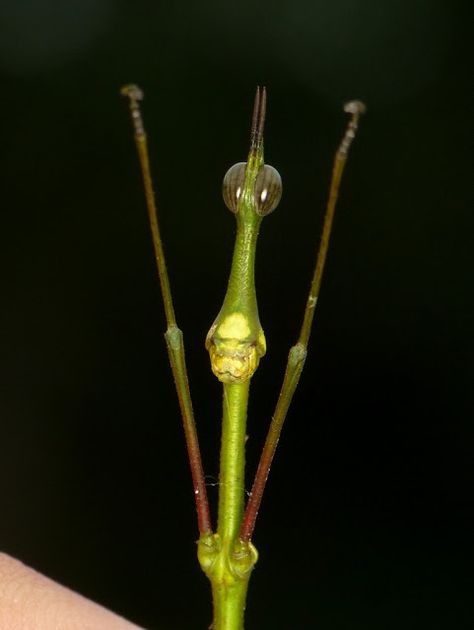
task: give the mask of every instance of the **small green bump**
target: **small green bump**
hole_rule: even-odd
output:
[[[294,366],[304,363],[307,355],[307,350],[302,343],[298,343],[291,347],[289,354],[289,363]]]
[[[198,559],[201,567],[204,573],[209,576],[216,561],[219,556],[221,549],[220,537],[216,534],[206,534],[201,536],[197,543],[198,547]]]
[[[258,559],[258,554],[257,550],[252,543],[239,540],[235,544],[231,559],[231,566],[234,573],[238,578],[242,579],[248,577],[248,576],[254,567]]]
[[[171,348],[175,351],[179,349],[182,343],[183,336],[182,332],[178,327],[174,325],[169,327],[165,333],[165,337],[167,342]]]

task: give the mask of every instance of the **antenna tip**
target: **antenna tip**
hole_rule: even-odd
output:
[[[120,91],[121,95],[128,97],[131,101],[140,101],[144,99],[144,94],[140,87],[135,84],[127,84],[122,87]]]
[[[363,114],[365,113],[367,108],[363,102],[359,100],[354,100],[347,102],[344,106],[344,110],[346,113],[355,114]]]
[[[264,126],[266,111],[266,90],[265,86],[261,87],[257,85],[253,109],[251,129],[251,145],[252,149],[256,149],[262,146]]]

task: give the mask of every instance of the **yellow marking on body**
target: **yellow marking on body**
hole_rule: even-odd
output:
[[[251,326],[248,318],[242,312],[235,311],[222,318],[222,322],[218,324],[214,323],[209,332],[206,339],[206,347],[210,354],[212,370],[219,380],[225,383],[240,383],[250,379],[257,367],[261,356],[265,355],[266,347],[265,337],[260,325],[256,332]]]
[[[262,329],[261,328],[259,332],[258,343],[258,348],[260,356],[263,356],[266,352],[266,341],[264,333]]]
[[[251,331],[246,316],[239,312],[235,312],[225,317],[225,318],[216,331],[217,335],[222,339],[230,339],[243,340],[248,339]]]

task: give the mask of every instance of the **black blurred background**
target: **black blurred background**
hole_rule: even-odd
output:
[[[249,486],[276,398],[288,350],[297,335],[321,225],[333,154],[344,128],[343,101],[360,97],[369,107],[352,150],[343,187],[308,361],[280,444],[254,538],[261,557],[251,581],[246,627],[250,629],[445,629],[470,627],[473,412],[472,206],[469,201],[471,114],[469,110],[468,2],[369,0],[230,2],[127,2],[116,0],[3,0],[0,7],[2,250],[0,473],[0,547],[50,576],[152,630],[206,628],[211,619],[209,587],[195,560],[196,529],[192,492],[176,399],[163,339],[165,325],[126,102],[119,99],[119,87],[132,80],[142,86],[162,227],[179,325],[184,329],[192,390],[211,500],[216,506],[221,388],[210,372],[203,339],[223,300],[233,243],[233,218],[220,199],[221,180],[228,166],[247,157],[250,110],[256,84],[267,85],[266,161],[281,172],[285,189],[280,208],[263,222],[257,260],[257,288],[268,350],[253,381],[248,444]]]

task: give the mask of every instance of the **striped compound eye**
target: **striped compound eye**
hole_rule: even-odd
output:
[[[246,162],[240,162],[230,167],[224,177],[223,184],[223,197],[226,205],[233,213],[237,213],[238,209],[238,203],[243,192],[244,187]]]
[[[273,211],[277,206],[281,198],[282,192],[282,183],[281,178],[277,170],[269,165],[263,165],[256,178],[254,190],[255,209],[258,215],[265,216]],[[246,164],[245,162],[240,162],[232,166],[227,172],[224,177],[223,184],[223,197],[226,205],[232,212],[237,213],[238,209],[238,204],[244,189]]]
[[[254,191],[255,199],[255,208],[257,213],[261,216],[265,216],[269,214],[277,207],[282,195],[282,183],[280,175],[276,169],[269,165],[263,165],[258,174],[256,179]]]

